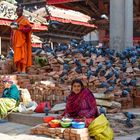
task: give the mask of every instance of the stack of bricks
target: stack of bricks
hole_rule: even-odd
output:
[[[48,73],[52,71],[50,64],[44,62],[43,64],[43,60],[45,59],[47,61],[48,60],[46,56],[48,55],[45,54],[42,54],[38,55],[34,55],[32,56],[33,62],[33,64],[30,68],[28,72],[28,74],[33,75],[39,75]]]
[[[47,80],[47,76],[46,78],[43,74],[34,74],[30,75],[31,74],[27,75],[17,75],[18,83],[18,85],[22,88],[28,88],[30,91],[35,83],[36,82],[38,82],[42,80]]]
[[[92,58],[86,57],[84,57],[80,54],[76,54],[72,56],[67,56],[65,59],[64,55],[61,55],[61,59],[67,61],[65,60],[69,61],[70,68],[71,68],[68,74],[63,77],[60,76],[63,72],[63,64],[57,59],[54,56],[45,54],[43,57],[46,56],[47,59],[48,57],[48,62],[49,62],[48,66],[40,67],[36,67],[36,74],[38,74],[38,79],[40,80],[33,80],[33,78],[32,78],[35,74],[29,76],[30,81],[37,82],[35,81],[43,80],[47,80],[51,79],[51,80],[55,81],[56,84],[60,86],[56,86],[55,88],[48,91],[45,89],[40,88],[39,84],[34,86],[28,90],[31,92],[33,99],[34,99],[38,102],[49,100],[54,104],[59,103],[64,101],[69,92],[69,88],[65,89],[62,88],[70,86],[71,81],[75,78],[79,78],[83,81],[85,86],[89,88],[93,93],[97,93],[100,94],[105,92],[107,88],[100,87],[101,82],[106,82],[107,80],[105,76],[109,73],[115,68],[117,68],[119,72],[119,77],[117,80],[113,91],[106,93],[111,95],[115,97],[111,100],[121,103],[123,108],[129,108],[133,107],[133,99],[132,95],[135,91],[135,88],[132,86],[123,86],[121,82],[125,78],[129,84],[131,80],[135,75],[136,71],[140,71],[139,70],[135,68],[137,67],[138,63],[131,65],[131,64],[128,59],[127,62],[127,68],[126,72],[122,72],[120,69],[120,61],[118,58],[114,58],[116,59],[114,65],[115,67],[106,70],[106,75],[104,76],[100,76],[100,71],[99,74],[95,76],[92,76],[88,79],[86,74],[88,65],[87,65],[91,58],[94,62],[94,66],[90,67],[94,72],[96,68],[97,68],[99,63],[102,62],[103,66],[103,68],[99,71],[104,70],[105,70],[105,63],[107,58],[101,57],[103,56],[95,57],[94,55],[90,57]],[[74,65],[74,59],[75,59],[79,60],[82,65],[82,73],[78,73],[75,71],[76,65],[75,63]],[[130,90],[129,94],[126,96],[122,96],[122,92],[125,88],[129,88]],[[106,100],[110,103],[110,99],[102,99],[98,99],[102,101],[100,102],[104,102],[104,100]],[[108,80],[113,80],[116,78],[113,76]],[[31,68],[30,72],[32,73],[33,69]],[[25,84],[26,87],[29,84]],[[61,87],[60,89],[59,91],[59,87]],[[111,86],[110,83],[109,86]]]
[[[31,129],[31,134],[42,135],[46,135],[53,138],[56,138],[68,140],[89,140],[89,138],[88,129],[86,128],[81,129],[65,128],[49,128],[48,124],[42,123],[44,124],[40,124],[32,128]]]
[[[140,72],[138,72],[137,75],[137,84],[134,96],[134,107],[140,107]]]
[[[135,98],[138,97],[139,99],[138,88],[134,88],[136,86],[131,84],[131,80],[135,78],[137,73],[139,73],[140,71],[138,68],[140,60],[140,57],[133,65],[130,58],[125,58],[125,62],[118,57],[112,56],[113,62],[112,66],[108,68],[106,62],[111,59],[108,55],[104,56],[101,55],[97,56],[96,53],[92,53],[91,56],[83,56],[83,54],[79,52],[74,54],[67,55],[65,51],[56,52],[56,56],[48,54],[48,53],[40,55],[39,57],[46,58],[48,63],[43,66],[44,62],[42,61],[36,61],[37,56],[33,55],[33,62],[34,62],[29,71],[28,70],[29,75],[22,76],[20,75],[17,77],[18,81],[18,85],[22,88],[27,88],[30,92],[33,99],[34,100],[39,103],[40,102],[48,100],[53,105],[57,103],[64,102],[66,98],[70,91],[70,85],[72,80],[76,78],[80,78],[84,83],[84,85],[90,89],[93,93],[98,94],[102,94],[114,96],[111,100],[105,97],[100,98],[96,96],[96,99],[101,103],[97,105],[103,105],[108,108],[112,110],[111,106],[106,105],[106,101],[108,103],[114,101],[122,104],[122,108],[129,108],[133,107],[133,96],[135,93]],[[8,62],[9,63],[3,63],[0,67],[0,73],[4,74],[5,73],[9,73],[13,70],[11,69],[12,63]],[[50,88],[42,86],[39,81],[44,81],[46,80],[55,81],[55,87]],[[123,72],[122,67],[122,63],[126,63],[126,70],[127,71]],[[122,90],[129,89],[129,93],[123,94]],[[102,87],[101,84],[103,82],[107,83],[107,87]],[[81,63],[81,70],[79,73],[77,68]],[[115,74],[116,70],[118,73],[118,78]],[[73,48],[69,51],[71,52],[74,51]],[[107,91],[109,87],[112,91]],[[64,65],[63,61],[69,66]],[[97,67],[99,72],[96,73]],[[109,76],[110,73],[113,73],[113,75]],[[125,79],[124,83],[121,82]],[[101,67],[99,68],[99,63]],[[125,81],[127,83],[125,86]],[[137,107],[137,103],[135,101],[136,105]],[[92,75],[89,74],[92,73]]]
[[[63,88],[62,85],[57,84],[54,83],[56,82],[51,82],[49,81],[50,83],[46,85],[45,83],[47,82],[46,80],[44,84],[40,82],[37,82],[33,87],[32,85],[32,90],[30,90],[30,92],[32,99],[39,103],[39,102],[44,101],[48,101],[52,104],[50,105],[55,105],[55,104],[64,102],[66,97],[69,93],[70,92],[67,85],[66,84],[66,89],[65,87],[64,89],[65,85]]]
[[[12,60],[8,59],[5,60],[1,61],[0,62],[0,75],[8,74],[12,74],[15,70],[15,67]]]
[[[131,64],[129,60],[130,59],[126,60],[126,65],[127,67],[126,72],[122,72],[121,69],[121,60],[117,57],[113,59],[115,59],[114,66],[107,70],[106,71],[105,65],[107,58],[101,56],[97,57],[94,55],[91,56],[91,58],[87,57],[83,57],[80,53],[78,53],[72,56],[70,55],[66,57],[64,57],[66,56],[61,54],[61,59],[65,61],[67,60],[70,67],[70,71],[67,73],[69,74],[62,77],[61,76],[62,72],[63,74],[63,67],[62,63],[52,56],[47,56],[50,64],[53,71],[47,74],[47,77],[51,77],[56,81],[59,83],[64,82],[64,84],[69,85],[74,78],[81,78],[84,83],[84,85],[91,89],[94,93],[98,93],[98,94],[106,92],[106,88],[100,87],[101,82],[107,82],[107,80],[110,80],[112,82],[115,78],[114,74],[111,78],[107,79],[106,78],[107,74],[108,74],[114,70],[114,68],[117,68],[119,72],[119,77],[116,81],[114,85],[115,85],[113,90],[112,91],[107,93],[108,94],[112,94],[114,97],[114,101],[119,102],[121,103],[123,108],[129,108],[133,107],[133,99],[132,95],[135,91],[135,90],[134,86],[130,85],[130,82],[135,76],[136,71],[139,71],[139,69],[137,69],[138,63],[137,61],[135,64]],[[98,66],[99,63],[102,62],[103,66],[100,70],[100,72],[95,76],[91,76],[88,80],[86,71],[87,73],[88,64],[91,59],[94,61],[94,65],[91,68],[92,71],[95,71]],[[77,73],[75,70],[76,66],[77,67],[75,63],[74,64],[74,59],[76,59],[83,65],[82,67],[82,71],[81,73]],[[129,88],[129,90],[130,90],[128,95],[127,96],[123,96],[122,93],[123,90]],[[128,85],[126,86],[122,85],[122,80],[124,80],[125,78],[128,83]],[[105,76],[101,76],[100,74],[101,70],[105,70],[106,72]],[[107,85],[110,86],[112,86],[112,84]]]
[[[4,86],[2,82],[2,79],[0,77],[0,98],[2,96],[4,88]]]
[[[41,57],[47,56],[49,64],[46,66],[38,66],[34,63],[29,72],[29,75],[25,76],[18,76],[18,78],[19,84],[21,88],[28,88],[31,94],[32,99],[39,103],[39,102],[46,101],[46,100],[52,103],[50,105],[54,105],[58,103],[64,102],[66,98],[70,91],[70,87],[71,81],[75,78],[79,78],[83,81],[85,86],[89,88],[93,93],[98,94],[104,93],[106,90],[106,88],[100,87],[101,82],[106,82],[107,79],[99,74],[96,76],[92,76],[88,79],[86,75],[87,67],[87,62],[88,64],[90,58],[86,57],[84,57],[79,54],[74,55],[73,58],[70,56],[66,58],[69,59],[70,63],[71,71],[70,69],[69,74],[62,78],[60,75],[62,74],[63,70],[63,64],[54,57],[55,56],[45,54]],[[120,73],[119,78],[116,82],[114,90],[106,94],[112,95],[113,97],[111,100],[106,98],[96,98],[101,102],[97,105],[102,105],[108,108],[108,112],[116,112],[120,111],[113,108],[113,109],[109,106],[104,103],[107,103],[103,101],[106,101],[108,102],[113,101],[118,102],[122,104],[122,108],[129,108],[133,107],[133,99],[132,94],[136,91],[134,87],[133,86],[129,86],[129,87],[131,91],[127,96],[122,96],[122,90],[128,86],[125,87],[121,85],[121,81],[126,78],[129,83],[132,78],[133,78],[135,73],[135,69],[133,69],[137,66],[137,62],[134,67],[128,67],[126,72],[124,73],[123,73],[119,70]],[[105,64],[105,58],[101,56],[97,58],[95,58],[95,56],[90,57],[93,59],[94,57],[94,65],[92,68],[93,72],[98,65],[100,61],[101,63],[102,61],[103,67],[100,71],[106,69],[104,68]],[[82,69],[82,73],[78,74],[75,70],[76,65],[73,62],[74,57],[75,58],[80,61],[83,65]],[[39,81],[43,81],[41,80],[45,81],[46,80],[55,81],[55,87],[51,88],[41,85]],[[118,58],[117,60],[117,57],[115,63],[116,67],[119,67],[120,63]],[[106,71],[106,74],[113,70],[111,68]],[[126,65],[131,66],[130,62],[128,61]],[[114,80],[114,76],[113,75],[110,79],[110,80]],[[62,54],[62,59],[66,59]]]
[[[86,128],[82,129],[65,129],[64,134],[64,139],[67,140],[89,140],[89,138],[88,129]]]

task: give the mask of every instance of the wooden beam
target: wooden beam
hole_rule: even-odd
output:
[[[92,17],[94,17],[95,13],[91,10],[90,9],[90,8],[85,7],[87,6],[82,6],[82,5],[75,3],[77,4],[73,3],[68,3],[64,4],[65,6],[72,7],[72,9],[76,10],[77,11],[79,11],[83,13]]]
[[[73,33],[79,35],[84,35],[84,34],[80,32],[76,32],[72,30],[73,31],[60,30],[52,29],[51,32],[64,32],[65,34],[69,33],[72,34]]]
[[[81,6],[79,5],[80,10],[78,10],[92,17],[96,16],[95,15],[95,13],[91,10],[90,10],[87,8],[83,6]]]
[[[26,6],[33,6],[31,7],[36,6],[40,6],[41,5],[45,7],[46,5],[46,0],[33,1],[31,0],[32,1],[20,3],[21,5]]]
[[[9,29],[9,27],[5,27],[4,29],[3,27],[2,35],[4,35]]]
[[[76,32],[81,32],[81,27],[80,25]]]
[[[98,8],[100,13],[102,13],[104,10],[104,4],[103,0],[98,0]]]
[[[2,46],[1,41],[1,35],[0,38],[0,56],[1,54],[1,50]]]
[[[84,34],[83,32],[84,32],[87,27],[84,27],[80,29],[80,32]]]
[[[85,35],[95,30],[96,29],[89,28],[85,28],[84,32],[83,32]]]
[[[74,31],[78,32],[77,31],[78,29],[82,27],[78,27],[80,26],[78,25],[74,27],[73,30]]]
[[[69,25],[66,30],[67,31],[72,30],[73,26],[72,28],[72,24],[67,24]]]
[[[139,9],[139,14],[140,12],[140,0],[139,3],[139,7],[138,5]]]
[[[100,17],[101,14],[100,13],[98,10],[98,9],[94,3],[93,1],[89,0],[87,2],[87,3],[94,12],[95,12],[96,16]]]
[[[45,36],[49,36],[61,38],[66,38],[70,39],[74,38],[77,39],[81,39],[81,37],[69,35],[65,35],[52,33],[45,33],[41,34],[36,34],[41,37]]]
[[[64,26],[60,26],[60,30],[65,30],[70,26],[67,24],[62,25]]]
[[[10,37],[2,36],[1,35],[1,39],[4,40],[10,40]]]

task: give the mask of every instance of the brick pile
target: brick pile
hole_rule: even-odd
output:
[[[139,73],[136,75],[137,79],[137,83],[135,92],[134,96],[134,100],[133,101],[134,107],[140,107],[140,73]]]
[[[15,67],[12,60],[8,59],[4,60],[0,60],[0,75],[9,74],[11,74],[15,71]]]
[[[139,72],[138,65],[140,60],[138,59],[136,63],[135,64],[131,64],[129,59],[126,60],[127,66],[126,72],[121,71],[121,61],[118,57],[114,57],[115,61],[112,67],[108,69],[105,68],[105,64],[108,59],[108,57],[96,56],[94,54],[90,57],[84,57],[79,53],[78,53],[74,55],[73,56],[69,55],[67,57],[62,53],[57,55],[60,56],[56,58],[55,56],[49,54],[42,55],[42,57],[46,57],[48,60],[48,65],[43,67],[38,67],[38,70],[36,70],[36,74],[42,75],[47,78],[45,79],[50,79],[51,81],[55,81],[56,86],[53,88],[51,90],[46,87],[46,89],[43,86],[43,91],[39,84],[38,85],[36,84],[31,92],[34,93],[34,96],[38,96],[39,101],[48,99],[46,100],[50,100],[53,104],[62,102],[66,97],[65,96],[69,94],[70,89],[70,85],[71,81],[75,78],[79,78],[83,81],[85,86],[91,89],[92,92],[94,93],[97,100],[98,105],[102,105],[107,107],[110,111],[108,112],[116,112],[116,108],[112,108],[110,104],[109,103],[113,101],[121,103],[123,108],[129,108],[133,107],[133,98],[135,95],[136,91],[136,87],[130,84],[131,80],[135,79],[135,75]],[[119,76],[117,80],[116,78],[114,89],[112,91],[108,91],[105,87],[100,86],[101,82],[107,82],[107,80],[111,80],[115,80],[115,76],[114,75],[112,76],[108,79],[106,77],[112,70],[117,69],[119,72]],[[99,63],[102,63],[103,65],[98,74],[88,77],[87,73],[88,69],[88,64],[92,59],[94,62],[93,66],[91,66],[91,70],[95,72],[96,69],[99,65]],[[75,63],[75,59],[79,61],[82,65],[82,72],[77,74],[76,69],[77,65]],[[67,62],[68,65],[69,63],[70,70],[68,70],[65,75],[64,72],[64,67],[63,62]],[[122,91],[128,88],[129,88],[129,94],[125,95],[122,95]],[[122,82],[125,78],[127,82],[127,85],[123,85]],[[103,76],[100,74],[102,70],[106,71],[105,75]],[[112,83],[108,85],[112,88]],[[34,71],[32,69],[32,67],[30,71]],[[45,91],[50,90],[48,92]],[[67,89],[65,88],[68,87]]]
[[[37,55],[33,55],[33,64],[28,72],[28,75],[17,75],[18,85],[22,88],[28,88],[30,92],[33,99],[38,102],[46,101],[50,101],[53,106],[57,103],[63,102],[66,100],[66,96],[70,93],[70,87],[71,81],[75,78],[79,78],[83,81],[85,86],[89,88],[94,94],[97,100],[97,105],[102,105],[108,108],[108,112],[115,112],[120,111],[116,107],[122,105],[122,108],[131,108],[135,103],[135,106],[139,106],[139,104],[136,100],[137,96],[139,99],[139,90],[138,86],[136,87],[134,82],[137,78],[139,76],[140,70],[138,69],[140,60],[139,56],[134,64],[130,58],[126,58],[124,62],[118,57],[112,56],[113,62],[112,66],[109,66],[107,62],[110,60],[109,56],[104,56],[100,55],[98,56],[93,52],[90,57],[84,56],[80,53],[68,54],[67,56],[65,51],[60,52],[56,52],[56,56],[50,53],[43,54]],[[53,82],[54,87],[49,87],[44,84],[41,84],[40,81],[45,81],[47,80]],[[126,63],[126,69],[124,72],[122,69],[122,63]],[[106,87],[100,83],[107,83]],[[137,80],[137,83],[140,83],[140,80]],[[9,63],[10,68],[12,64]],[[5,68],[1,67],[3,69],[7,69]],[[123,93],[124,89],[126,91]],[[117,74],[115,73],[117,70]],[[115,107],[114,106],[115,103]]]
[[[40,124],[32,128],[31,129],[31,134],[42,135],[46,135],[53,138],[58,139],[73,140],[89,140],[89,138],[88,129],[86,128],[81,129],[65,128],[49,128],[48,124],[42,123],[44,124]]]

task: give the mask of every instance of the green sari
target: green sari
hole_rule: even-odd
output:
[[[8,88],[4,89],[3,94],[1,99],[0,97],[0,119],[1,119],[5,118],[8,114],[9,110],[11,113],[11,111],[15,111],[14,110],[17,106],[18,104],[17,103],[19,102],[20,94],[19,96],[19,91],[16,85],[14,84],[12,84],[10,88]]]
[[[5,118],[8,114],[8,112],[12,110],[16,107],[17,103],[17,101],[11,98],[0,98],[0,119],[1,119]]]

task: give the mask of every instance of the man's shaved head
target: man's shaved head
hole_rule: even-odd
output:
[[[23,15],[23,7],[22,6],[18,6],[16,9],[16,12],[18,16],[19,17]]]

